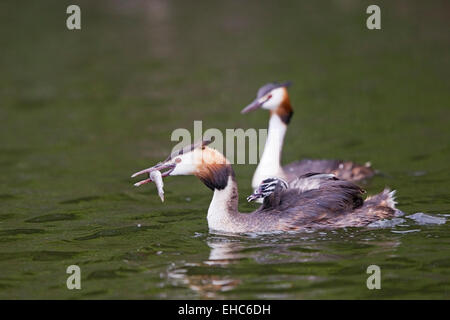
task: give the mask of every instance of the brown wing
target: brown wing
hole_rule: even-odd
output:
[[[291,163],[283,167],[284,172],[288,175],[289,179],[292,179],[310,172],[330,173],[334,174],[341,179],[351,181],[357,181],[369,178],[373,176],[376,172],[371,168],[370,164],[360,165],[350,161],[326,160],[305,159]]]
[[[362,195],[365,191],[358,186],[350,182],[342,180],[328,180],[319,187],[321,188],[304,191],[297,189],[288,189],[275,192],[267,198],[267,200],[258,211],[262,213],[267,212],[276,212],[284,216],[288,219],[306,219],[310,221],[338,215],[355,209],[361,206],[363,202]]]

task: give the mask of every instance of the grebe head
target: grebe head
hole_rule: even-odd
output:
[[[241,113],[247,113],[254,110],[261,108],[273,111],[276,111],[284,102],[289,100],[288,95],[287,89],[291,84],[291,82],[277,83],[275,82],[266,84],[258,90],[256,99],[241,111]]]
[[[165,160],[151,167],[135,173],[130,177],[135,177],[145,173],[149,174],[154,171],[161,171],[162,177],[182,175],[194,175],[198,177],[211,189],[224,189],[227,183],[229,175],[234,175],[229,161],[218,151],[207,146],[215,140],[213,138],[202,141],[183,148],[174,152]],[[151,182],[151,177],[134,184],[137,186]]]
[[[269,178],[264,180],[263,180],[261,184],[259,186],[253,193],[253,194],[247,197],[247,202],[251,202],[258,199],[263,199],[269,196],[274,192],[277,187],[281,190],[285,190],[289,188],[289,187],[288,183],[284,180],[279,178]]]

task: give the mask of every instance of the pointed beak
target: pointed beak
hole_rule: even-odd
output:
[[[251,202],[259,198],[259,196],[253,194],[249,196],[248,195],[247,200],[249,202]]]
[[[252,102],[242,110],[241,109],[241,114],[244,114],[257,109],[261,107],[262,105],[262,103],[260,103],[259,99],[256,99]]]
[[[175,169],[176,165],[174,164],[168,163],[170,164],[164,163],[160,163],[154,166],[140,171],[135,173],[131,176],[133,178],[139,175],[147,173],[150,175],[151,172],[156,171],[161,171],[166,169],[170,169],[164,172],[161,172],[161,176],[164,177],[168,176]],[[147,183],[152,182],[152,178],[147,178],[149,179],[142,180],[134,184],[137,187]]]

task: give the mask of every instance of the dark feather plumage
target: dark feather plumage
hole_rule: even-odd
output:
[[[362,197],[364,190],[351,182],[330,177],[326,178],[327,175],[318,174],[323,177],[319,188],[309,190],[276,188],[273,193],[266,197],[262,206],[250,215],[257,215],[266,223],[277,223],[277,230],[300,230],[312,228],[329,228],[357,226],[363,226],[380,219],[393,217],[396,211],[392,193],[387,190],[373,197],[368,197],[365,202]],[[309,174],[302,177],[304,179],[312,179],[316,174]]]
[[[311,172],[331,173],[337,176],[338,178],[351,181],[358,181],[372,177],[376,173],[369,164],[365,165],[360,165],[350,161],[330,160],[302,159],[304,160],[297,161],[284,166],[283,169],[289,180],[295,179],[297,177],[305,174]]]

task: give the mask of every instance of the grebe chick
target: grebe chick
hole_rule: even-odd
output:
[[[278,177],[289,181],[309,172],[334,173],[338,178],[355,182],[364,179],[372,177],[375,173],[370,164],[360,165],[350,161],[331,160],[319,159],[306,159],[294,162],[282,167],[280,163],[283,144],[285,134],[293,113],[287,89],[291,83],[288,82],[284,83],[269,83],[263,86],[258,90],[256,99],[241,111],[241,113],[246,113],[260,108],[270,110],[270,117],[267,138],[263,153],[252,180],[252,188],[257,188],[261,182],[267,178],[274,177]]]
[[[256,211],[249,213],[239,213],[238,208],[238,190],[234,172],[230,163],[220,152],[207,146],[212,140],[197,143],[173,153],[165,160],[152,167],[135,173],[132,177],[142,174],[148,174],[155,170],[162,171],[162,177],[181,175],[195,175],[209,188],[214,191],[213,197],[208,210],[207,217],[209,229],[225,232],[238,233],[301,230],[313,228],[329,228],[355,226],[364,226],[374,221],[395,216],[395,204],[392,192],[386,191],[364,201],[362,197],[363,189],[350,182],[342,180],[327,179],[317,188],[304,191],[296,189],[275,188],[276,201],[267,201]],[[136,184],[141,185],[151,181],[150,177]],[[303,179],[314,179],[312,176]]]
[[[259,187],[255,190],[253,194],[247,197],[247,201],[250,202],[260,199],[264,199],[268,197],[276,191],[278,192],[279,191],[288,189],[289,187],[288,183],[282,179],[278,178],[269,178],[264,180],[263,180]]]
[[[289,182],[289,183],[284,180],[280,178],[270,178],[263,180],[253,194],[247,197],[247,202],[257,201],[262,203],[262,200],[267,199],[273,194],[277,195],[283,190],[291,188],[298,189],[299,192],[303,192],[308,190],[317,189],[325,182],[331,180],[339,180],[334,174],[308,173],[297,178]]]

